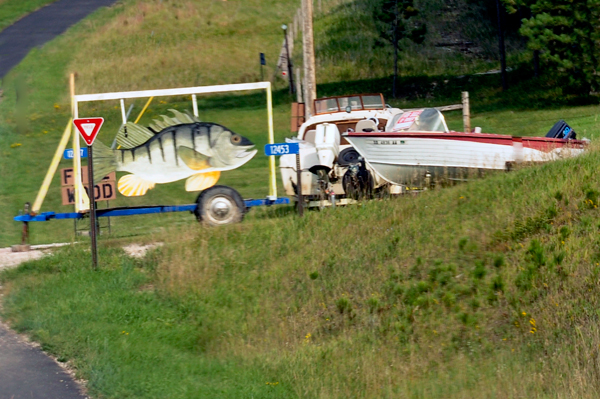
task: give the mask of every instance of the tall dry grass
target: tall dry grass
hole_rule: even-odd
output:
[[[259,52],[266,53],[267,63],[266,78],[270,78],[274,71],[282,40],[281,23],[288,20],[295,6],[295,2],[266,1],[211,1],[207,0],[183,1],[155,1],[129,1],[124,3],[123,10],[116,17],[100,26],[94,26],[94,21],[84,22],[95,29],[95,34],[85,38],[82,48],[87,50],[77,52],[69,64],[69,69],[78,72],[81,92],[100,92],[201,85],[239,83],[260,80]]]
[[[211,339],[206,350],[213,356],[242,358],[293,386],[299,397],[488,397],[507,398],[544,397],[596,397],[600,388],[597,298],[600,270],[600,249],[597,238],[600,227],[597,222],[600,183],[595,172],[599,157],[596,150],[582,157],[534,167],[443,190],[382,202],[376,201],[353,207],[307,213],[304,219],[263,220],[219,230],[204,229],[181,236],[159,260],[160,289],[176,298],[187,298],[211,315]]]

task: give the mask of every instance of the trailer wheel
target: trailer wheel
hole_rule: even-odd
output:
[[[198,221],[210,226],[217,226],[241,222],[244,216],[245,210],[245,203],[240,194],[234,189],[230,187],[217,185],[210,188],[202,192],[198,197],[197,202],[198,206],[195,212]]]

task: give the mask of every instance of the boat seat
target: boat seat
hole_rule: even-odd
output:
[[[316,130],[313,129],[306,132],[303,139],[308,142],[315,144]]]
[[[361,120],[357,123],[355,128],[356,132],[376,132],[377,130],[377,125],[374,120],[368,119],[364,119],[366,120]]]

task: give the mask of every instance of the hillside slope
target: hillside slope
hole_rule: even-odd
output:
[[[298,5],[296,1],[280,2],[191,0],[184,2],[127,0],[108,9],[102,9],[42,48],[34,50],[3,82],[3,96],[0,102],[0,197],[4,205],[0,210],[0,246],[19,243],[21,227],[12,220],[26,202],[33,202],[69,117],[68,73],[77,72],[76,93],[244,82],[259,79],[258,52],[265,52],[267,60],[265,76],[272,77],[282,41],[280,21],[291,21]],[[427,67],[421,66],[424,75],[401,77],[402,100],[387,99],[393,104],[408,108],[459,102],[461,90],[471,90],[473,126],[481,126],[485,132],[526,135],[544,135],[558,119],[566,119],[580,136],[593,138],[599,126],[596,106],[563,107],[567,103],[557,87],[539,92],[530,89],[536,82],[521,85],[505,93],[499,91],[496,77],[428,75]],[[324,82],[342,78],[326,65],[344,65],[344,46],[351,52],[360,50],[343,38],[356,40],[351,6],[345,2],[325,1],[317,2],[315,24],[319,63],[319,81]],[[267,124],[264,94],[239,95],[200,98],[200,116],[202,120],[220,123],[249,138],[260,148],[266,141]],[[220,183],[234,186],[245,197],[261,198],[267,194],[267,159],[260,154],[242,168],[223,174]],[[352,61],[351,74],[343,75],[352,79],[364,77],[369,79],[320,84],[318,94],[325,95],[357,92],[390,91],[389,78],[373,79],[380,73],[366,62]],[[196,222],[187,214],[112,220],[113,236],[137,236],[146,231],[163,231],[167,225],[192,225]],[[179,182],[153,189],[143,198],[117,198],[110,206],[192,203],[197,195],[184,192]],[[108,143],[112,141],[121,121],[117,101],[81,105],[80,115],[102,115],[106,121],[98,140]],[[71,221],[32,224],[32,243],[69,241],[75,238]],[[290,98],[283,82],[278,80],[274,94],[276,139],[280,140],[289,135]],[[166,98],[153,100],[140,123],[147,123],[174,108],[191,110],[190,98]],[[69,212],[73,207],[61,205],[60,182],[56,175],[42,211]],[[463,129],[460,112],[448,114],[450,129]],[[130,119],[135,119],[147,100],[126,101],[126,107],[134,105]],[[368,20],[360,33],[369,35]],[[69,162],[62,160],[59,168],[71,166]],[[532,106],[545,109],[531,111]],[[382,50],[381,57],[390,55]]]
[[[418,195],[307,214],[303,219],[279,213],[220,229],[174,228],[171,234],[154,236],[169,240],[166,246],[141,262],[134,263],[102,245],[100,273],[91,271],[84,248],[75,248],[1,276],[6,289],[5,314],[19,330],[26,331],[56,354],[72,361],[98,394],[117,398],[132,392],[139,398],[168,393],[168,397],[193,397],[198,392],[222,392],[221,398],[251,391],[254,397],[323,397],[526,398],[597,397],[599,390],[600,333],[598,326],[600,255],[598,215],[600,153],[595,150],[582,157],[487,177],[483,180]],[[176,389],[170,385],[174,373],[187,375]]]
[[[203,228],[188,214],[113,219],[113,235],[100,237],[100,271],[90,271],[87,245],[75,246],[0,275],[3,298],[2,315],[60,359],[70,361],[95,396],[109,398],[196,397],[443,398],[597,398],[600,392],[600,332],[598,325],[600,270],[599,212],[600,154],[595,147],[583,157],[491,175],[484,179],[445,189],[307,214],[300,220],[291,208],[254,210],[242,224],[216,229]],[[21,227],[11,220],[25,201],[33,200],[69,115],[66,81],[69,71],[78,71],[77,93],[242,82],[258,78],[258,52],[265,52],[271,69],[281,47],[281,25],[296,11],[296,1],[126,1],[84,21],[60,38],[34,52],[9,76],[0,108],[0,203],[0,246],[17,242]],[[562,108],[528,111],[527,86],[500,95],[497,85],[481,78],[407,77],[405,83],[420,95],[423,81],[431,90],[411,101],[415,105],[455,98],[467,80],[490,100],[474,117],[473,124],[495,133],[542,134],[559,118],[565,118],[582,136],[597,137],[597,106]],[[264,94],[201,98],[201,119],[223,123],[261,145],[265,143],[266,118]],[[231,185],[250,198],[266,195],[266,157],[258,156],[251,163],[223,177],[221,183]],[[135,199],[120,198],[111,205],[192,203],[194,195],[175,182]],[[31,224],[34,243],[74,239],[71,221]],[[116,103],[86,105],[82,112],[100,114],[107,119],[99,140],[109,144],[120,122],[120,111]],[[165,246],[139,261],[127,258],[118,247],[127,241],[165,241]],[[275,120],[277,140],[288,134],[289,98],[284,91],[275,93]],[[142,123],[167,112],[168,108],[190,109],[187,97],[154,101]],[[324,87],[330,94],[384,85],[367,79]],[[56,177],[43,210],[68,211],[73,208],[60,205],[59,181]],[[16,108],[16,86],[26,97],[27,110]],[[460,114],[450,114],[450,128],[460,129]],[[551,105],[560,88],[544,92]],[[134,102],[134,117],[145,102]]]

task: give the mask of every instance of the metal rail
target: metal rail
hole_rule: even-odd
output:
[[[188,204],[184,205],[167,205],[113,208],[101,209],[96,211],[96,217],[111,217],[150,214],[177,212],[194,212],[197,208],[198,204]],[[26,214],[15,216],[14,220],[20,222],[42,222],[54,219],[58,220],[71,219],[82,219],[87,216],[88,212],[74,212],[66,213],[44,212],[37,215]],[[285,197],[279,197],[274,200],[268,199],[250,199],[244,200],[246,208],[258,206],[265,206],[290,204],[289,198]]]

